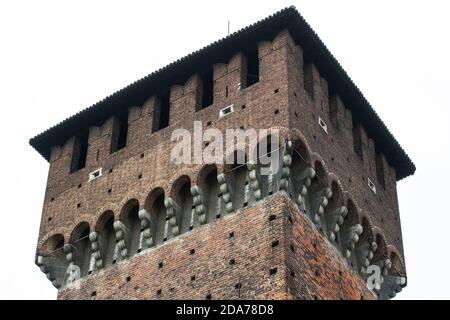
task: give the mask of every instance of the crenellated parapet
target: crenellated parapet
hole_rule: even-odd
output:
[[[217,174],[215,168],[209,168],[198,184],[191,184],[190,179],[183,175],[173,183],[171,196],[165,196],[163,190],[152,191],[144,208],[139,206],[139,200],[128,198],[124,199],[120,218],[111,223],[112,233],[105,231],[109,224],[101,216],[103,228],[89,233],[90,254],[89,275],[127,259],[132,259],[134,254],[159,245],[195,228],[199,228],[228,214],[239,212],[257,204],[274,193],[281,192],[288,196],[309,219],[327,241],[334,245],[351,268],[360,275],[364,281],[369,281],[371,267],[375,266],[380,269],[381,279],[378,287],[374,289],[381,299],[393,297],[406,284],[406,278],[392,268],[392,263],[387,254],[386,245],[378,227],[376,238],[370,224],[366,219],[361,222],[358,208],[352,200],[344,200],[342,186],[334,174],[332,179],[325,169],[317,161],[313,164],[305,150],[297,150],[298,144],[288,139],[281,148],[281,165],[279,171],[263,175],[261,165],[251,162],[236,166],[223,173]],[[38,256],[38,264],[55,286],[60,287],[64,284],[65,274],[58,273],[61,267],[51,263],[49,257]],[[65,268],[76,265],[83,255],[77,248],[84,248],[79,245],[65,244],[63,248],[64,256],[62,264]],[[107,263],[109,255],[108,250],[113,247],[112,263]],[[108,218],[113,220],[113,214],[109,212]],[[398,262],[395,270],[402,270]],[[214,173],[213,179],[207,173]],[[114,241],[112,247],[108,242]]]

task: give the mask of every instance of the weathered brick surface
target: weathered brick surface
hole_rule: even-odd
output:
[[[287,281],[290,294],[295,298],[304,299],[331,299],[335,300],[342,299],[346,300],[351,299],[355,300],[360,299],[376,299],[376,297],[372,292],[368,290],[365,284],[359,276],[348,264],[342,257],[335,247],[320,234],[317,229],[305,215],[292,202],[288,202],[284,214],[288,218],[285,231],[286,244],[285,245],[286,251]]]
[[[208,294],[213,299],[341,299],[373,299],[374,295],[366,288],[364,283],[309,221],[284,194],[277,194],[263,203],[227,216],[169,241],[163,245],[144,251],[139,255],[81,280],[80,289],[61,289],[58,296],[59,299],[89,299],[95,291],[97,299],[205,299]],[[270,275],[270,270],[277,268],[276,274]],[[290,215],[294,219],[292,223],[287,220]],[[295,270],[295,277],[291,276],[290,270]],[[295,253],[291,251],[290,244],[296,249]],[[270,221],[270,215],[276,215],[276,218]],[[235,263],[231,266],[230,259],[235,259]],[[342,277],[337,273],[342,270]],[[275,241],[280,243],[273,247]],[[240,283],[240,289],[235,288]],[[232,231],[235,235],[230,238]]]
[[[131,199],[136,199],[141,209],[146,207],[146,200],[153,189],[162,188],[166,197],[173,196],[173,185],[180,176],[188,175],[192,185],[197,184],[202,165],[188,165],[178,166],[170,163],[170,155],[174,142],[169,141],[172,131],[177,128],[192,130],[194,120],[202,120],[203,128],[214,127],[223,131],[228,128],[281,128],[282,137],[300,137],[307,146],[312,162],[319,161],[324,165],[330,181],[338,181],[345,199],[351,199],[356,204],[360,221],[363,216],[368,218],[374,231],[382,235],[387,245],[388,253],[395,252],[403,260],[403,251],[396,188],[396,171],[381,154],[385,179],[385,189],[377,181],[374,144],[362,128],[358,127],[362,142],[361,157],[354,151],[352,114],[335,94],[329,95],[327,82],[313,65],[304,66],[301,45],[295,43],[286,30],[272,40],[259,43],[260,81],[249,88],[239,88],[245,61],[238,50],[228,63],[214,65],[214,103],[210,107],[196,112],[201,79],[194,74],[183,86],[172,86],[170,122],[167,128],[152,133],[154,107],[159,103],[156,97],[149,97],[144,106],[129,106],[129,135],[127,147],[109,155],[115,117],[89,129],[89,144],[86,168],[68,174],[75,141],[71,138],[62,146],[53,146],[42,219],[37,247],[38,253],[51,235],[62,234],[67,244],[74,229],[80,222],[86,221],[94,232],[101,213],[111,209],[117,221],[125,204]],[[174,288],[173,297],[204,298],[209,289],[214,297],[235,298],[234,286],[239,278],[246,279],[248,297],[287,297],[350,298],[369,297],[356,278],[345,273],[340,279],[335,273],[344,266],[338,258],[333,266],[325,263],[335,252],[324,243],[311,250],[312,236],[305,221],[299,222],[299,227],[272,229],[266,222],[267,209],[273,204],[269,202],[246,211],[244,215],[237,214],[207,225],[119,265],[86,278],[79,293],[64,291],[60,293],[60,298],[85,297],[96,289],[100,298],[153,298],[160,282],[164,297],[169,297],[169,289]],[[291,238],[304,252],[305,258],[294,258],[285,252],[284,237]],[[219,110],[231,104],[235,105],[235,112],[221,120],[218,116]],[[276,282],[269,279],[267,267],[276,264],[280,265]],[[270,250],[271,237],[277,235],[283,244],[277,253]],[[99,168],[103,168],[103,176],[89,183],[88,174]],[[225,237],[231,228],[243,233],[231,242]],[[244,264],[252,256],[256,257],[254,262],[259,270],[252,281],[254,266]],[[286,265],[291,265],[299,279],[293,281],[286,272]],[[319,277],[301,272],[306,267],[319,270]],[[234,251],[238,263],[232,268],[226,263]],[[159,260],[167,261],[163,274],[155,269]],[[318,124],[319,115],[328,125],[328,135]],[[367,185],[368,177],[375,183],[377,190],[376,196]],[[198,278],[194,290],[188,280],[194,272]],[[207,286],[218,279],[224,279],[216,287]],[[191,247],[196,248],[195,258],[188,255]],[[123,282],[129,273],[132,280],[128,283]],[[304,259],[313,253],[317,259]],[[286,286],[292,288],[292,293],[286,294]],[[216,253],[208,260],[208,252]],[[307,232],[310,240],[302,239]],[[218,166],[219,174],[224,167]],[[282,215],[284,210],[276,209]]]

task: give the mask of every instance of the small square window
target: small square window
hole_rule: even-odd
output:
[[[220,119],[234,112],[234,105],[229,105],[231,106],[228,106],[220,110],[219,115],[219,117]]]
[[[325,132],[326,133],[328,134],[328,130],[327,125],[319,115],[319,119],[318,122],[321,127]]]
[[[100,168],[94,171],[89,174],[89,181],[95,180],[96,179],[102,176],[102,168]]]
[[[368,178],[368,185],[370,189],[371,189],[374,194],[377,194],[376,187],[374,183]]]

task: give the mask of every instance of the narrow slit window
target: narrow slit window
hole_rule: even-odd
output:
[[[377,153],[376,156],[376,168],[377,178],[379,185],[380,185],[384,188],[383,189],[387,188],[385,186],[384,167],[382,155],[381,153]]]
[[[118,117],[113,127],[113,130],[111,143],[110,154],[111,154],[120,150],[126,147],[127,142],[128,130],[128,112],[126,112],[119,116]]]
[[[208,107],[213,104],[214,89],[213,68],[210,68],[204,73],[201,75],[203,86],[201,103],[200,110],[205,108]]]
[[[73,149],[71,162],[70,171],[72,173],[84,168],[86,164],[87,153],[88,149],[88,131],[85,132],[75,138],[74,147]]]
[[[354,124],[353,129],[353,134],[354,150],[357,155],[362,159],[363,159],[362,144],[361,128],[357,125]]]
[[[169,123],[170,109],[170,91],[167,89],[164,93],[159,96],[159,102],[155,106],[152,132],[155,132],[163,129],[167,127],[168,127]]]
[[[244,53],[246,57],[246,71],[245,86],[243,87],[249,87],[259,82],[259,61],[258,48],[257,46],[253,46],[248,50]]]
[[[314,93],[313,74],[313,65],[311,64],[304,64],[303,68],[304,86],[305,91],[307,92],[310,97],[314,99]]]

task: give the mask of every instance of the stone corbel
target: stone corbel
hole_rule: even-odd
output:
[[[63,250],[65,254],[66,261],[70,264],[74,264],[75,259],[76,251],[73,245],[71,244],[66,244],[63,246]]]
[[[226,214],[228,214],[234,211],[234,208],[230,191],[230,189],[226,180],[226,176],[222,173],[217,176],[217,180],[219,185],[219,189],[221,194],[221,198],[225,204],[225,208]]]
[[[140,220],[141,230],[140,241],[139,248],[141,251],[152,246],[153,246],[154,242],[152,233],[151,222],[150,213],[145,209],[141,209],[138,214]]]
[[[363,231],[363,227],[359,224],[356,224],[352,226],[345,230],[344,230],[342,238],[343,250],[344,256],[348,259],[350,258],[351,254],[355,248],[355,247],[359,240],[359,238]]]
[[[311,216],[312,221],[316,223],[317,224],[321,224],[320,217],[324,216],[325,208],[328,204],[328,198],[329,200],[332,196],[332,192],[331,188],[327,187],[324,187],[319,190],[312,195]]]
[[[305,169],[296,177],[292,178],[298,181],[298,188],[299,192],[296,201],[300,209],[305,213],[306,213],[306,195],[307,197],[309,187],[311,186],[312,180],[315,176],[315,172],[313,168],[309,167]]]
[[[250,188],[252,191],[255,200],[257,201],[261,199],[262,197],[261,185],[260,181],[260,177],[258,172],[258,168],[256,164],[248,161],[247,165],[249,181]]]
[[[343,223],[346,216],[348,212],[347,208],[344,206],[340,206],[327,213],[328,215],[327,220],[326,218],[327,224],[326,229],[328,234],[327,235],[330,241],[334,241],[336,238],[336,234],[340,231],[340,227]]]
[[[207,216],[206,218],[207,210],[205,204],[204,205],[203,193],[200,187],[196,185],[191,187],[190,191],[193,198],[193,213],[195,213],[191,216],[197,215],[198,217],[199,223],[202,225],[207,223]]]
[[[91,245],[92,252],[91,257],[89,272],[89,273],[93,273],[94,271],[102,269],[104,266],[101,254],[100,249],[97,232],[94,231],[89,234],[89,238]]]
[[[36,264],[45,275],[46,276],[48,280],[50,280],[53,286],[58,289],[60,288],[62,284],[62,280],[57,278],[56,273],[49,258],[49,257],[42,256],[38,255],[36,259]]]
[[[120,221],[115,221],[113,225],[115,231],[116,241],[115,257],[117,260],[117,254],[119,253],[121,258],[124,259],[128,258],[128,247],[129,231],[127,227]]]
[[[180,234],[180,229],[177,216],[180,210],[180,208],[173,198],[169,197],[165,199],[165,206],[167,210],[168,223],[172,236],[176,236]]]
[[[365,273],[367,268],[370,265],[375,253],[377,249],[377,245],[376,242],[372,241],[371,242],[365,243],[357,246],[356,251],[356,256],[359,264],[361,267],[360,273]]]
[[[402,288],[406,285],[406,278],[404,277],[392,275],[386,275],[388,276],[384,276],[384,280],[381,289],[380,294],[382,299],[391,299],[395,297],[397,293],[401,292]]]
[[[283,153],[282,164],[280,181],[279,186],[279,190],[282,190],[289,194],[289,188],[290,190],[289,182],[291,178],[291,170],[292,160],[293,146],[292,141],[288,141],[285,143],[285,147]]]

